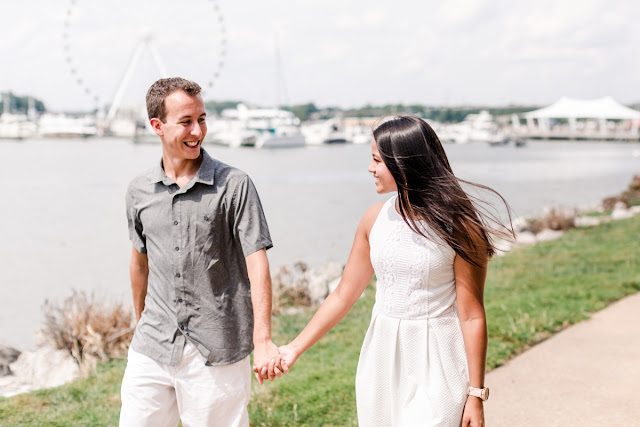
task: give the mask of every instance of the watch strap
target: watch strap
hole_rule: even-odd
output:
[[[489,387],[479,388],[469,386],[467,394],[472,396],[477,397],[484,401],[488,400],[489,394]]]

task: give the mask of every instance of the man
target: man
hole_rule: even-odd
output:
[[[261,367],[271,364],[271,373],[279,351],[270,339],[271,285],[266,250],[272,247],[269,231],[257,192],[250,178],[239,170],[211,158],[201,146],[206,134],[206,113],[198,84],[179,78],[157,80],[148,91],[146,99],[150,124],[162,142],[162,160],[156,167],[131,181],[126,197],[129,232],[133,246],[130,269],[134,306],[138,322],[130,350],[122,387],[121,426],[176,426],[180,418],[184,425],[248,426],[247,404],[249,400],[251,372],[249,354],[254,349],[254,365]],[[266,368],[255,374],[261,384],[268,376]]]

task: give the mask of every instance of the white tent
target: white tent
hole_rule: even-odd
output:
[[[524,113],[527,123],[528,132],[540,134],[544,137],[554,134],[570,138],[577,137],[599,137],[619,139],[637,138],[640,119],[640,111],[629,108],[619,103],[611,97],[607,96],[602,98],[585,100],[563,97],[551,105],[540,109]],[[607,120],[632,120],[631,129],[625,132],[617,131],[612,135],[608,128]],[[597,121],[599,130],[597,135],[592,131],[578,131],[579,124],[578,120],[590,122]],[[550,119],[564,119],[568,121],[568,129],[564,131],[560,129],[552,130]],[[520,128],[516,124],[517,119],[514,119],[514,127]],[[537,121],[538,126],[534,127],[534,120]]]
[[[562,97],[552,105],[533,111],[523,114],[527,118],[541,119],[556,118],[608,119],[617,120],[629,120],[640,119],[640,111],[629,108],[619,103],[611,97],[607,96],[602,98],[586,100],[575,99],[567,97]]]

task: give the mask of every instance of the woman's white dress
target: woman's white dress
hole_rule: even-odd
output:
[[[431,232],[432,239],[427,239],[412,231],[395,209],[396,195],[382,207],[370,233],[370,256],[377,278],[376,299],[369,328],[362,347],[356,378],[356,392],[359,426],[460,426],[469,382],[467,361],[461,329],[454,304],[456,297],[453,264],[455,256],[454,250]]]

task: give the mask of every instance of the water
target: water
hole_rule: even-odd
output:
[[[130,301],[128,265],[131,248],[128,238],[124,202],[127,184],[135,175],[159,162],[160,145],[135,145],[123,140],[99,139],[95,140],[37,140],[17,142],[0,141],[0,180],[6,184],[0,207],[0,259],[2,297],[0,301],[0,342],[25,350],[34,347],[33,334],[41,325],[41,306],[46,298],[60,301],[74,288],[95,292],[100,297]],[[330,260],[346,262],[358,220],[368,206],[389,197],[376,195],[373,180],[367,170],[370,154],[368,146],[343,145],[283,150],[258,150],[209,147],[210,154],[249,173],[258,188],[270,226],[275,247],[268,252],[272,267],[301,260],[315,266]],[[549,206],[584,206],[624,190],[633,174],[640,173],[640,158],[632,156],[640,144],[557,142],[535,142],[524,148],[490,147],[484,144],[445,146],[455,173],[461,177],[491,186],[504,196],[518,215],[536,215]]]

